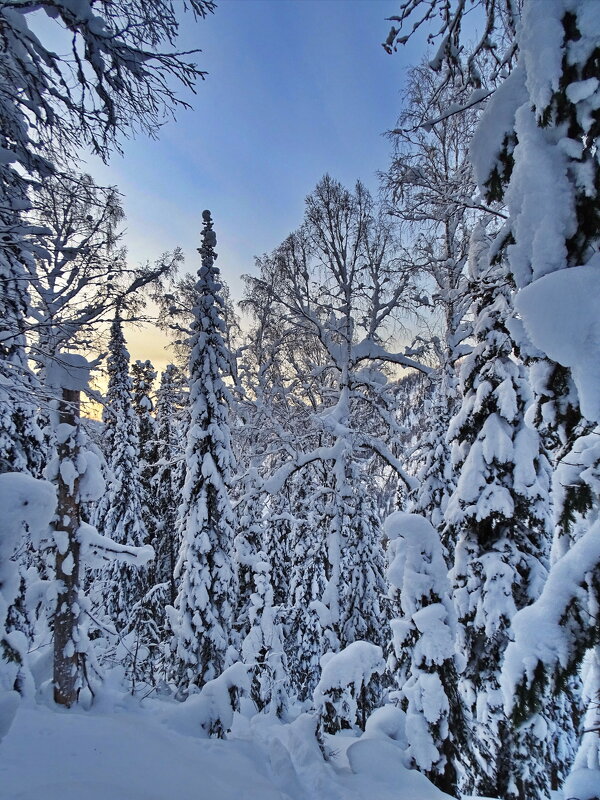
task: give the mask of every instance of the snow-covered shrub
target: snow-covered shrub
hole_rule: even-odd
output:
[[[389,558],[388,579],[398,605],[398,618],[392,620],[393,654],[390,661],[406,713],[406,733],[410,765],[420,770],[434,783],[446,792],[455,793],[461,764],[469,763],[467,722],[457,693],[458,675],[455,660],[456,621],[440,534],[424,516],[397,511],[391,514],[385,521],[385,531],[389,541]]]
[[[56,503],[55,489],[49,482],[36,479],[21,473],[6,472],[0,475],[0,508],[2,512],[2,524],[0,530],[0,689],[23,691],[26,680],[26,670],[27,641],[23,632],[12,628],[9,617],[9,610],[19,591],[20,579],[19,569],[13,558],[27,531],[34,541],[47,530],[53,515]]]
[[[324,732],[333,734],[344,729],[351,729],[356,725],[364,730],[366,719],[366,706],[365,699],[369,683],[375,675],[381,675],[385,668],[381,647],[362,641],[355,641],[338,653],[324,657],[321,678],[315,689],[313,697],[315,709],[318,716],[317,736],[321,740]]]
[[[215,679],[206,682],[203,687],[187,697],[183,703],[177,704],[169,716],[169,723],[181,733],[203,737],[225,738],[233,723],[235,713],[248,711],[250,717],[256,710],[250,699],[252,676],[252,667],[237,661]]]

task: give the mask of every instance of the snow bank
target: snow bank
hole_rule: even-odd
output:
[[[315,717],[305,713],[289,725],[263,714],[248,722],[238,738],[228,740],[204,739],[171,730],[160,721],[164,714],[177,708],[172,702],[146,700],[143,709],[121,700],[128,709],[111,713],[52,710],[44,707],[29,708],[20,706],[13,726],[0,746],[1,773],[0,800],[142,800],[448,800],[423,775],[402,766],[399,748],[389,739],[359,739],[351,745],[351,768],[324,761],[315,737]],[[334,747],[339,737],[332,737]]]
[[[561,270],[542,277],[520,291],[517,296],[515,305],[534,344],[552,359],[571,369],[580,398],[582,412],[587,419],[600,421],[600,317],[598,313],[598,304],[600,297],[600,256],[596,255],[587,265]]]
[[[58,713],[42,708],[30,709],[20,708],[11,730],[1,746],[3,768],[0,783],[0,800],[109,800],[243,800],[288,800],[288,796],[277,788],[269,777],[264,757],[249,743],[241,742],[234,744],[214,740],[204,741],[179,735],[163,726],[150,714],[128,713],[105,715],[78,712]]]
[[[372,798],[382,799],[389,796],[380,791],[387,787],[396,787],[395,793],[389,795],[390,799],[399,800],[447,800],[448,796],[432,785],[424,775],[414,770],[409,770],[403,765],[396,747],[392,742],[372,739],[362,739],[348,747],[347,756],[353,773],[369,780],[371,785]]]
[[[563,793],[565,800],[571,800],[572,798],[578,800],[597,800],[600,796],[600,770],[596,769],[579,769],[570,774],[565,783],[563,789]]]

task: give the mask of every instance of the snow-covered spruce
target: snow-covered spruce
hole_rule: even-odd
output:
[[[31,693],[33,682],[29,671],[28,658],[29,641],[24,633],[13,626],[9,617],[11,607],[19,592],[21,577],[18,564],[18,552],[23,548],[27,533],[36,543],[46,534],[55,511],[56,501],[56,489],[47,481],[36,479],[26,474],[15,472],[5,472],[0,475],[0,507],[2,511],[2,532],[0,536],[0,703],[6,692]],[[6,729],[9,723],[8,715],[15,702],[6,700],[4,711]],[[2,733],[3,724],[0,719],[0,737]]]
[[[321,474],[321,470],[310,468],[291,481],[291,497],[296,515],[291,524],[292,538],[290,567],[289,594],[285,608],[286,633],[285,644],[291,689],[299,701],[304,702],[311,698],[318,681],[321,656],[333,646],[327,635],[331,628],[330,613],[321,600],[325,589],[328,564],[326,541],[323,496],[319,495],[317,479]]]
[[[131,367],[132,404],[138,420],[139,466],[140,486],[140,493],[143,517],[149,542],[153,540],[158,522],[152,500],[152,491],[151,484],[157,458],[156,451],[156,421],[153,415],[154,406],[151,397],[153,393],[153,387],[157,374],[149,360],[144,361],[136,360]]]
[[[103,416],[105,426],[103,444],[109,467],[108,486],[95,511],[94,524],[102,535],[122,545],[140,547],[148,542],[148,536],[143,517],[142,490],[140,475],[138,419],[132,403],[132,385],[129,373],[129,356],[123,334],[121,317],[117,314],[111,326],[108,365],[108,386]],[[127,627],[131,610],[144,594],[147,584],[147,571],[134,568],[125,563],[114,563],[105,568],[101,574],[97,576],[94,594],[98,596],[98,602],[120,631]]]
[[[152,514],[156,524],[152,543],[156,553],[152,574],[153,585],[166,584],[168,603],[173,606],[176,598],[175,569],[179,551],[181,530],[176,521],[181,500],[185,473],[184,446],[186,425],[184,418],[184,376],[174,364],[168,364],[161,376],[160,385],[156,393],[155,436],[154,448],[156,460],[153,469],[150,484],[150,495],[152,507]]]
[[[332,734],[345,729],[351,730],[356,726],[364,730],[368,711],[365,695],[374,676],[383,674],[385,667],[381,648],[368,642],[355,641],[339,652],[325,654],[322,658],[322,670],[320,679],[313,693],[313,701],[318,721],[317,726],[317,737],[322,745],[324,732]]]
[[[402,616],[392,620],[393,678],[398,685],[406,712],[406,736],[410,762],[442,790],[454,795],[458,792],[459,781],[464,781],[464,775],[477,769],[471,750],[469,720],[458,691],[458,674],[455,649],[456,619],[443,551],[439,534],[428,520],[417,514],[395,512],[386,519],[385,526],[390,561],[387,575]]]
[[[455,539],[455,560],[452,576],[459,627],[459,648],[465,655],[465,667],[461,674],[461,690],[473,719],[475,740],[480,750],[481,774],[474,774],[462,790],[516,799],[523,796],[545,798],[549,789],[544,723],[514,732],[504,714],[499,679],[511,621],[516,612],[538,598],[546,576],[551,536],[550,465],[539,435],[525,424],[525,413],[532,399],[525,369],[514,354],[514,344],[509,330],[512,311],[510,282],[502,266],[490,266],[488,248],[479,246],[470,267],[472,277],[477,281],[474,330],[477,344],[461,365],[460,384],[463,397],[460,409],[452,421],[448,434],[455,466],[460,473],[446,512],[449,538]],[[528,757],[536,748],[536,766]]]
[[[203,211],[202,245],[199,250],[203,264],[198,271],[197,291],[190,361],[190,415],[186,454],[186,475],[179,518],[182,532],[182,544],[176,571],[179,588],[175,608],[170,611],[174,638],[171,646],[175,678],[181,695],[186,695],[194,686],[200,687],[220,674],[231,662],[230,646],[235,584],[232,560],[234,519],[229,496],[232,470],[234,463],[230,442],[228,411],[230,396],[224,380],[231,370],[232,357],[224,342],[223,300],[220,295],[219,269],[214,265],[216,238],[210,211]]]
[[[244,484],[245,492],[240,509],[237,513],[237,531],[235,539],[235,561],[238,571],[238,598],[237,625],[241,638],[241,654],[243,661],[252,669],[251,697],[259,711],[265,710],[281,715],[287,710],[289,692],[287,667],[283,644],[284,636],[279,611],[274,604],[271,567],[267,553],[262,549],[265,520],[265,497],[259,488],[260,480],[256,470],[251,469]]]
[[[558,482],[554,560],[548,583],[560,602],[553,602],[550,620],[542,613],[549,608],[550,588],[545,589],[538,605],[521,613],[515,621],[516,642],[509,647],[504,683],[507,703],[516,721],[528,718],[543,705],[546,690],[570,685],[566,677],[577,673],[587,648],[598,644],[597,596],[600,583],[600,558],[594,564],[588,536],[596,525],[598,496],[590,493],[590,481],[583,475],[599,468],[582,462],[579,476],[572,467],[586,448],[585,440],[600,419],[599,393],[600,381],[597,312],[592,299],[600,286],[598,258],[600,165],[597,158],[600,130],[597,111],[600,82],[598,55],[600,24],[595,0],[557,0],[551,3],[524,1],[519,36],[519,66],[492,99],[486,114],[486,127],[476,139],[473,150],[480,184],[505,201],[509,213],[506,255],[519,291],[516,302],[526,333],[539,352],[532,370],[535,395],[534,422],[556,454],[559,473],[570,472],[570,483]],[[544,629],[531,636],[523,621],[544,621]],[[540,25],[539,12],[543,6],[544,20]],[[556,627],[557,614],[563,631]],[[507,169],[497,168],[502,161]]]

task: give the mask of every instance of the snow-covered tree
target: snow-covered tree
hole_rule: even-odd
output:
[[[152,543],[156,554],[153,571],[153,584],[168,584],[168,602],[173,606],[176,598],[175,570],[180,546],[180,531],[177,520],[185,475],[184,446],[185,435],[184,404],[184,377],[174,364],[168,364],[161,376],[160,385],[156,394],[156,441],[155,446],[156,460],[151,482],[152,505],[156,522]]]
[[[465,317],[470,301],[465,269],[470,243],[470,231],[476,214],[492,214],[490,209],[474,197],[475,185],[469,158],[469,144],[476,118],[476,110],[448,116],[444,113],[451,104],[458,105],[469,96],[469,90],[451,85],[442,86],[426,62],[409,71],[403,109],[390,136],[394,147],[390,167],[383,177],[390,213],[402,220],[405,233],[403,260],[419,277],[421,302],[429,311],[427,318],[431,330],[425,330],[418,336],[418,344],[430,352],[437,369],[431,376],[431,396],[426,399],[427,434],[419,443],[419,453],[422,463],[418,472],[419,485],[410,498],[411,509],[429,519],[441,533],[451,558],[454,543],[444,539],[444,512],[455,485],[446,433],[458,401],[456,363],[465,351],[463,341],[469,332]],[[427,118],[438,119],[435,125],[422,125]]]
[[[291,572],[289,583],[289,595],[286,605],[286,633],[285,642],[291,686],[296,697],[302,702],[311,698],[318,681],[320,657],[335,644],[327,634],[331,627],[330,615],[322,600],[325,591],[328,561],[323,515],[323,500],[317,495],[318,480],[321,476],[319,469],[314,476],[311,469],[303,474],[301,480],[294,481],[293,502],[295,517],[291,525],[292,537],[289,568]]]
[[[0,296],[2,327],[0,362],[4,386],[13,385],[10,402],[0,396],[0,455],[20,469],[30,461],[34,472],[39,466],[39,450],[31,460],[37,437],[31,408],[31,379],[23,349],[24,319],[29,316],[26,288],[29,276],[34,274],[39,236],[48,232],[23,217],[32,204],[28,192],[28,174],[44,181],[61,170],[57,166],[60,160],[67,161],[81,145],[106,159],[121,133],[134,130],[156,131],[164,113],[184,104],[165,81],[167,74],[190,88],[202,73],[183,56],[160,45],[173,42],[179,25],[172,3],[152,2],[134,8],[127,2],[78,3],[76,7],[61,0],[42,0],[35,8],[47,18],[48,40],[39,29],[35,35],[29,27],[30,4],[5,3],[0,10],[3,34],[0,49],[0,70],[3,93],[0,146],[5,153],[0,170],[0,204],[2,211],[1,291]],[[188,6],[201,18],[215,7],[211,0],[193,0]],[[70,32],[65,44],[73,57],[59,55],[55,37],[66,29]]]
[[[0,506],[4,509],[2,531],[0,538],[0,700],[3,704],[3,711],[8,715],[8,704],[16,709],[18,697],[8,700],[4,692],[25,693],[32,690],[32,681],[27,661],[27,655],[30,643],[24,632],[15,627],[9,617],[20,589],[21,577],[19,569],[19,550],[23,548],[26,532],[37,541],[47,535],[48,527],[55,512],[56,494],[54,487],[49,483],[19,472],[3,472],[0,476]],[[3,720],[2,730],[10,721]]]
[[[153,502],[153,492],[151,484],[157,458],[156,449],[156,421],[152,413],[154,409],[152,398],[154,382],[157,374],[149,360],[143,361],[138,360],[131,365],[132,397],[132,404],[138,420],[139,464],[140,487],[143,517],[149,541],[154,539],[156,526],[158,522]]]
[[[189,398],[190,414],[186,453],[186,473],[180,517],[182,545],[176,570],[179,592],[172,615],[174,668],[180,693],[187,694],[193,686],[201,686],[218,675],[231,663],[229,651],[235,593],[235,582],[232,561],[234,519],[229,496],[232,469],[234,462],[230,441],[229,414],[230,393],[224,380],[231,372],[232,357],[225,345],[219,271],[215,264],[216,237],[210,212],[203,211],[202,245],[199,249],[202,265],[198,271],[197,304],[194,310],[193,334],[189,368],[190,391]]]
[[[267,553],[262,549],[262,537],[265,521],[265,498],[258,488],[258,473],[251,471],[245,484],[245,492],[242,511],[237,518],[237,533],[235,539],[235,553],[238,570],[238,598],[237,627],[241,635],[241,654],[243,662],[252,668],[251,696],[259,711],[264,709],[281,715],[287,708],[289,691],[286,661],[283,642],[284,637],[279,610],[275,607],[270,564]]]
[[[391,352],[383,346],[395,325],[400,325],[400,311],[411,307],[414,300],[412,273],[397,266],[398,243],[394,226],[360,183],[351,192],[327,175],[307,198],[303,224],[271,254],[259,259],[260,275],[249,279],[246,305],[269,338],[275,329],[280,341],[281,395],[296,409],[302,425],[287,433],[268,491],[276,496],[295,471],[307,471],[308,465],[318,462],[325,478],[315,486],[314,503],[324,508],[318,525],[327,547],[326,583],[321,601],[328,610],[327,620],[332,647],[339,648],[341,627],[353,614],[352,605],[360,606],[360,599],[352,598],[347,609],[341,608],[344,579],[341,572],[348,537],[353,539],[348,521],[354,517],[353,492],[358,496],[361,487],[352,485],[368,454],[391,467],[413,487],[389,443],[395,431],[395,418],[385,397],[392,394],[385,372],[394,364],[431,371],[404,354]],[[356,573],[352,585],[365,589]],[[372,598],[377,590],[365,590]]]
[[[355,641],[337,653],[330,653],[325,656],[320,679],[314,690],[313,701],[317,716],[317,738],[323,748],[323,733],[333,734],[341,730],[357,727],[364,730],[369,709],[365,699],[369,684],[374,676],[383,674],[385,667],[381,648],[376,645],[362,641]]]
[[[179,250],[161,255],[154,263],[147,263],[134,267],[128,264],[126,251],[122,243],[124,215],[119,194],[115,187],[101,187],[89,176],[61,170],[45,180],[32,196],[33,208],[29,216],[40,228],[39,241],[34,260],[25,264],[31,298],[27,325],[32,355],[41,368],[42,378],[45,365],[58,350],[68,348],[82,350],[99,349],[104,339],[106,324],[112,320],[117,307],[126,307],[138,319],[142,318],[143,297],[140,290],[157,283],[174,271],[183,256]]]
[[[475,736],[481,747],[480,759],[485,768],[464,789],[507,798],[548,796],[548,768],[543,721],[514,733],[504,714],[499,677],[512,619],[517,611],[533,602],[539,595],[546,575],[551,537],[550,490],[550,465],[538,433],[525,424],[525,413],[532,399],[525,368],[515,356],[513,340],[509,329],[512,312],[510,282],[503,268],[489,264],[489,249],[478,247],[470,265],[472,279],[477,280],[474,329],[475,347],[461,364],[460,384],[463,397],[461,407],[451,423],[448,436],[459,477],[446,512],[449,535],[456,543],[453,573],[454,595],[459,624],[459,650],[465,654],[465,667],[461,674],[462,689],[475,725]],[[536,765],[528,759],[535,746]]]
[[[388,618],[387,595],[384,573],[385,569],[382,541],[383,535],[380,516],[377,507],[377,491],[374,482],[369,481],[366,464],[354,462],[349,482],[352,493],[348,499],[347,511],[344,517],[344,535],[345,539],[341,563],[343,579],[340,608],[340,640],[343,647],[359,639],[383,647],[387,640],[387,622]]]
[[[108,363],[108,385],[103,416],[105,426],[104,441],[105,452],[109,467],[108,486],[95,511],[94,523],[101,534],[122,545],[139,547],[147,543],[148,536],[143,517],[142,503],[143,497],[140,479],[138,418],[132,404],[132,385],[129,373],[129,356],[123,334],[121,317],[117,314],[111,326]],[[115,563],[107,567],[99,578],[99,588],[102,605],[120,631],[127,626],[131,609],[142,597],[146,583],[143,571],[133,568],[128,563]]]
[[[84,503],[98,500],[105,488],[97,456],[87,450],[84,432],[79,420],[81,392],[87,390],[91,365],[79,354],[59,353],[50,366],[47,377],[48,383],[59,395],[55,425],[57,448],[55,456],[46,469],[47,476],[56,483],[58,500],[53,526],[56,560],[55,584],[56,604],[53,620],[54,648],[53,670],[54,700],[62,705],[71,706],[78,701],[82,689],[86,684],[91,688],[91,676],[97,669],[87,633],[91,607],[81,584],[82,567],[96,568],[108,562],[129,564],[130,569],[144,566],[153,556],[152,548],[130,546],[101,535],[83,519]]]
[[[598,619],[595,607],[600,581],[600,560],[589,539],[596,536],[598,496],[591,488],[591,474],[600,467],[593,447],[587,447],[600,417],[597,386],[598,347],[592,297],[600,291],[598,260],[598,192],[600,168],[596,157],[600,130],[596,105],[600,71],[597,54],[600,32],[594,0],[560,1],[550,4],[525,0],[515,42],[518,47],[518,66],[493,95],[471,148],[478,182],[490,201],[505,202],[509,219],[495,249],[503,249],[518,290],[515,304],[523,322],[523,349],[529,347],[535,402],[530,416],[558,460],[554,487],[556,527],[551,573],[539,604],[521,613],[515,622],[516,642],[508,648],[505,686],[507,702],[517,720],[524,720],[546,703],[546,690],[562,691],[571,684],[568,677],[576,674],[587,648],[598,645]],[[552,592],[555,600],[550,619],[546,604]],[[579,565],[577,574],[566,572],[568,562]],[[544,618],[543,632],[535,620]],[[544,24],[540,26],[539,11],[544,12]]]
[[[399,617],[392,621],[392,633],[394,678],[399,688],[406,711],[406,734],[411,762],[443,791],[456,796],[466,773],[476,772],[478,768],[472,756],[470,740],[470,716],[465,711],[459,692],[456,645],[456,618],[440,536],[430,522],[421,515],[395,512],[386,519],[385,530],[389,540],[390,560],[387,579],[397,596]]]

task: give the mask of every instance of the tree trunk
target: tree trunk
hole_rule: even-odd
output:
[[[72,426],[69,436],[60,435],[57,449],[59,469],[57,477],[58,501],[55,529],[57,533],[56,578],[58,585],[57,604],[54,619],[54,702],[69,707],[77,702],[79,689],[79,657],[77,643],[77,631],[79,620],[79,572],[80,548],[78,537],[80,522],[78,459],[79,454],[80,392],[63,388],[59,408],[59,424]]]

